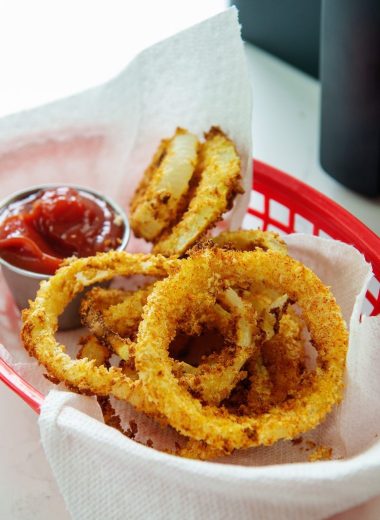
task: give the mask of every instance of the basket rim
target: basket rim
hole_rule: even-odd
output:
[[[298,179],[282,171],[259,160],[254,159],[253,189],[270,195],[271,191],[275,196],[275,200],[282,199],[278,202],[285,202],[288,207],[297,202],[297,209],[302,210],[306,215],[315,216],[317,221],[325,220],[325,225],[329,230],[333,229],[338,237],[333,239],[345,241],[350,238],[350,243],[358,249],[372,265],[373,270],[378,279],[380,279],[380,237],[360,220],[347,210],[322,193]]]

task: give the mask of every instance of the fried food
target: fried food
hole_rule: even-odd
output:
[[[133,379],[123,372],[122,368],[116,367],[96,366],[95,360],[87,359],[72,359],[64,352],[65,347],[56,342],[54,335],[58,327],[58,317],[74,296],[90,285],[108,280],[117,275],[126,276],[137,274],[156,276],[164,276],[178,268],[178,261],[160,256],[137,254],[133,255],[123,252],[113,251],[108,253],[67,262],[54,276],[47,281],[42,282],[36,298],[28,310],[23,311],[23,323],[21,335],[25,348],[48,370],[49,374],[60,381],[64,381],[69,387],[103,396],[110,395],[127,400],[140,410],[153,413],[157,410],[151,406],[142,389],[142,381]]]
[[[231,287],[220,294],[218,300],[227,305],[231,313],[229,324],[229,328],[233,330],[235,320],[236,331],[228,347],[204,357],[202,362],[193,373],[187,373],[184,377],[179,377],[178,369],[174,370],[181,384],[187,388],[205,404],[216,405],[228,397],[238,382],[247,377],[247,372],[243,368],[249,359],[253,357],[262,341],[273,337],[283,310],[287,303],[287,299],[281,299],[264,308],[259,317],[250,303],[242,300]],[[268,315],[274,318],[271,322],[271,328],[262,328],[260,324],[267,324],[267,320],[262,315]],[[218,308],[219,304],[213,306]]]
[[[197,160],[198,140],[196,136],[181,128],[177,128],[174,136],[170,139],[162,141],[151,163],[147,169],[139,186],[131,202],[130,224],[136,236],[153,242],[165,229],[175,221],[184,203],[184,198],[189,189],[189,184],[194,172]]]
[[[339,309],[331,293],[309,269],[281,252],[269,251],[239,252],[214,248],[194,250],[189,258],[181,260],[149,255],[136,255],[114,252],[69,262],[48,281],[42,284],[36,299],[23,314],[22,338],[27,349],[47,368],[49,375],[82,392],[126,400],[139,410],[152,416],[162,424],[168,424],[190,440],[178,451],[179,455],[204,459],[224,455],[236,449],[272,444],[280,439],[291,439],[316,426],[342,397],[344,363],[347,345],[347,332]],[[82,341],[82,347],[76,360],[70,358],[54,338],[58,316],[70,300],[86,286],[109,279],[115,275],[128,276],[132,274],[143,274],[165,278],[150,288],[133,348],[133,366],[123,361],[119,367],[109,366],[110,351],[92,337]],[[201,357],[197,366],[169,357],[168,350],[178,331],[185,336],[202,334],[205,324],[219,329],[226,341],[220,350]],[[315,371],[305,372],[301,328],[307,326],[318,355]],[[101,297],[113,306],[122,305],[128,293],[118,290],[109,290]],[[301,317],[289,307],[289,301],[296,302],[302,312]],[[132,330],[136,324],[130,323],[125,330]],[[129,293],[128,298],[140,299]]]
[[[112,351],[100,343],[96,337],[92,335],[90,335],[80,338],[79,345],[80,343],[81,347],[77,354],[77,359],[85,359],[94,360],[95,366],[107,365],[112,355]]]
[[[250,356],[254,347],[253,336],[252,332],[256,324],[256,316],[248,317],[249,310],[234,291],[228,289],[221,295],[221,299],[228,308],[229,312],[219,305],[199,321],[202,326],[211,323],[218,327],[218,318],[222,313],[224,319],[219,321],[225,337],[231,344],[222,348],[218,354],[214,354],[204,357],[198,367],[194,367],[183,361],[176,362],[175,371],[181,382],[195,394],[205,402],[209,404],[217,404],[227,397],[241,376],[240,369]],[[85,320],[102,344],[111,349],[124,361],[134,368],[134,359],[133,355],[135,334],[142,314],[142,308],[152,290],[154,283],[145,288],[132,292],[124,292],[122,302],[105,309],[103,315],[99,303],[99,295],[101,301],[111,301],[112,297],[119,296],[122,291],[111,290],[111,296],[107,295],[108,290],[96,287],[87,296],[82,303],[81,312]],[[119,326],[116,331],[110,328],[106,317],[117,314],[113,321],[114,326]],[[196,333],[199,331],[186,327],[181,332]],[[126,320],[121,323],[123,314]],[[228,370],[222,370],[229,364]],[[215,311],[217,316],[210,315]],[[221,378],[221,369],[224,373]]]
[[[148,284],[147,286],[135,291],[126,291],[115,289],[105,289],[97,287],[88,292],[81,305],[81,318],[83,325],[87,326],[96,337],[106,346],[118,341],[118,336],[134,340],[141,317],[142,310],[152,289],[154,284]],[[212,244],[225,248],[242,251],[260,249],[266,250],[271,249],[287,254],[287,247],[285,243],[276,233],[257,230],[239,230],[241,231],[225,232],[205,242],[205,247]],[[267,298],[264,305],[257,307],[258,303],[263,301],[262,295],[257,298],[253,295],[252,302],[261,313],[265,306],[271,304],[274,298]],[[223,319],[223,309],[219,306],[215,308],[220,323]],[[228,321],[230,316],[227,312],[224,316]],[[203,247],[202,241],[198,247]],[[271,319],[269,314],[266,319]]]
[[[281,439],[291,439],[316,426],[342,397],[345,360],[347,345],[347,332],[340,310],[328,288],[324,286],[314,273],[295,260],[281,253],[269,251],[245,252],[241,253],[218,250],[210,250],[183,261],[179,271],[156,285],[144,310],[143,319],[140,324],[135,355],[136,368],[147,392],[161,413],[177,431],[196,440],[202,440],[216,448],[230,451],[262,444],[269,445]],[[270,409],[269,413],[250,416],[236,417],[224,409],[213,406],[205,406],[182,387],[172,372],[172,364],[167,351],[168,345],[182,319],[195,319],[199,310],[214,304],[223,278],[227,278],[231,284],[247,285],[265,280],[267,284],[277,291],[288,294],[299,306],[318,355],[316,369],[304,381],[294,398]]]
[[[97,395],[106,423],[135,439],[134,429],[124,430],[109,400],[111,396],[127,402],[165,427],[173,428],[181,442],[169,453],[204,460],[231,454],[234,450],[272,444],[281,439],[293,439],[318,425],[342,397],[344,367],[347,348],[347,331],[339,308],[330,292],[312,271],[288,256],[286,244],[277,234],[258,230],[226,232],[214,237],[209,233],[240,192],[240,160],[233,142],[218,127],[212,127],[201,144],[186,130],[178,128],[173,137],[162,141],[131,202],[131,223],[136,236],[152,242],[154,254],[146,255],[112,251],[94,257],[68,260],[49,281],[42,283],[35,300],[23,314],[22,339],[26,348],[47,370],[49,377],[78,392]],[[81,320],[90,333],[81,339],[76,359],[72,359],[55,338],[59,316],[71,300],[88,286],[110,280],[115,276],[129,277],[135,275],[152,277],[157,280],[135,290],[92,288],[81,302]],[[315,347],[316,364],[311,367],[305,350],[306,338],[311,338],[308,347]]]
[[[284,401],[292,389],[299,385],[304,367],[304,346],[301,336],[303,323],[301,319],[291,308],[287,308],[279,321],[279,332],[271,336],[272,340],[264,341],[261,345],[261,352],[269,347],[270,355],[270,364],[275,364],[279,371],[280,381],[270,375],[259,349],[250,359],[248,371],[250,388],[248,395],[241,395],[247,387],[247,379],[242,379],[241,389],[237,383],[232,397],[223,403],[230,411],[239,415],[246,413],[261,413],[268,410],[273,405]],[[169,448],[168,453],[183,457],[201,460],[208,460],[222,457],[229,454],[223,450],[214,448],[203,441],[196,441],[192,439],[187,439],[174,450]],[[198,336],[188,347],[187,360],[192,359],[194,366],[200,364],[195,361],[204,351],[208,354],[206,345],[203,341],[214,343],[214,347],[223,342],[223,335],[207,334],[202,337]],[[128,437],[134,438],[130,428],[123,429],[119,418],[109,403],[108,398],[98,398],[102,409],[105,423],[115,428]],[[173,358],[173,350],[177,354],[182,351],[189,339],[186,335],[181,335],[174,348],[172,343],[170,349]],[[97,356],[97,348],[95,349],[92,356],[87,353],[88,358]],[[96,339],[90,335],[89,340],[91,344]],[[264,295],[258,295],[256,299],[263,299]],[[95,346],[105,348],[100,344],[95,342]],[[135,371],[132,377],[136,379],[138,377]],[[253,360],[256,371],[252,371]],[[281,395],[285,390],[286,394]]]
[[[174,371],[180,382],[204,403],[216,405],[228,397],[238,382],[247,377],[248,372],[242,370],[243,365],[252,357],[255,346],[253,329],[257,329],[254,305],[258,312],[260,339],[269,340],[274,334],[282,314],[288,302],[287,295],[277,298],[277,293],[253,296],[251,303],[243,301],[233,289],[229,288],[221,294],[218,302],[204,321],[223,332],[224,338],[229,340],[228,344],[209,354],[194,368],[189,363],[182,361],[175,364]],[[133,368],[134,364],[133,352],[137,329],[141,318],[142,310],[152,289],[154,284],[149,285],[136,291],[109,290],[96,287],[90,291],[82,302],[81,310],[82,320],[98,338],[101,343],[115,352]],[[287,253],[286,246],[278,236],[272,233],[251,231],[247,233],[243,232],[230,232],[225,234],[226,241],[221,242],[231,248],[242,247],[241,237],[251,244],[266,244],[266,248],[276,248],[282,252]],[[186,329],[181,331],[190,335],[198,331]],[[238,312],[245,313],[245,317],[238,317]],[[261,372],[264,370],[261,362]]]
[[[218,404],[229,395],[237,382],[246,376],[246,372],[241,372],[242,367],[251,356],[255,347],[254,335],[258,335],[256,331],[256,313],[251,303],[243,301],[233,289],[229,288],[220,294],[219,302],[199,322],[198,327],[211,324],[222,331],[224,338],[228,343],[217,352],[204,357],[198,367],[192,367],[189,363],[182,361],[176,363],[174,370],[181,383],[206,404]],[[141,318],[142,310],[155,284],[150,284],[136,291],[109,290],[96,287],[90,291],[82,302],[81,308],[82,322],[88,326],[102,344],[114,351],[123,361],[128,362],[130,367],[134,369],[134,344],[136,331]],[[286,297],[262,306],[260,310],[260,323],[266,339],[272,337],[283,309],[287,303]],[[191,335],[200,331],[191,329],[187,325],[182,327],[181,332]],[[119,302],[104,309],[104,304],[115,302]]]
[[[133,345],[139,322],[141,318],[143,306],[145,305],[148,296],[153,288],[153,283],[146,287],[136,291],[110,290],[99,287],[94,287],[82,301],[80,310],[82,323],[88,326],[91,332],[96,336],[100,343],[109,348],[119,355],[122,360],[130,362],[133,367]]]
[[[240,160],[233,143],[218,127],[212,127],[209,132],[205,135],[206,141],[201,144],[195,175],[196,181],[188,206],[179,220],[174,226],[164,231],[155,244],[153,252],[167,256],[174,255],[181,255],[188,249],[203,235],[217,223],[225,212],[232,207],[233,200],[237,194],[242,192],[240,170]]]
[[[278,323],[278,331],[267,340],[262,342],[259,350],[249,360],[245,368],[248,374],[246,379],[241,384],[236,386],[230,398],[223,403],[229,411],[239,415],[255,414],[268,412],[270,408],[284,402],[289,398],[293,398],[302,384],[303,378],[306,371],[305,356],[305,343],[302,333],[305,325],[301,317],[296,314],[292,307],[287,307]],[[257,299],[259,301],[264,296],[260,295]]]
[[[250,357],[257,346],[254,338],[257,337],[256,314],[249,305],[245,304],[233,289],[229,288],[221,293],[221,299],[231,313],[230,327],[234,332],[233,343],[222,348],[220,352],[207,356],[194,372],[186,374],[178,379],[182,385],[190,389],[199,399],[208,404],[218,404],[229,395],[236,384],[245,374],[241,372],[242,367]],[[178,369],[176,373],[178,378]]]
[[[77,260],[67,264],[50,280],[42,284],[35,300],[28,311],[24,311],[23,317],[24,323],[21,334],[26,348],[48,369],[49,374],[61,381],[65,381],[67,385],[80,391],[92,392],[98,395],[113,395],[121,399],[135,401],[142,410],[153,411],[151,406],[145,407],[143,396],[140,392],[141,382],[115,367],[96,366],[95,360],[82,358],[73,361],[64,351],[64,347],[55,342],[54,333],[57,329],[57,318],[72,298],[85,287],[96,282],[103,282],[117,275],[143,274],[161,276],[177,268],[180,262],[150,255],[132,255],[121,252],[113,252],[108,255],[100,255],[96,257]],[[235,314],[237,337],[237,347],[232,358],[237,360],[233,368],[235,373],[239,371],[243,352],[250,340],[239,315]],[[113,350],[125,361],[129,361],[134,355],[134,343],[116,334],[107,337]],[[199,388],[210,394],[215,375],[220,373],[221,367],[215,363],[204,370],[205,364],[200,365],[198,377]],[[218,389],[212,389],[214,398],[219,401],[228,395],[232,384],[231,377],[220,382]],[[194,371],[192,366],[182,362],[176,365],[181,367],[181,374]],[[113,291],[109,297],[109,301],[117,301],[122,293]],[[201,321],[198,313],[198,320],[190,320],[190,324]],[[203,318],[205,322],[211,311]],[[231,350],[223,349],[229,354]],[[184,374],[184,381],[188,384]]]
[[[250,230],[228,231],[223,232],[211,239],[214,243],[220,247],[241,251],[253,251],[259,248],[265,251],[270,249],[287,254],[287,247],[285,243],[277,233],[256,229],[258,230]]]
[[[267,369],[272,384],[271,403],[275,404],[283,402],[288,398],[294,396],[305,372],[305,342],[302,336],[302,332],[305,326],[303,320],[291,309],[289,309],[281,318],[279,325],[279,331],[268,341],[262,345],[261,353],[264,365]]]

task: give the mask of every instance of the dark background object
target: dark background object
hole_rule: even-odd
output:
[[[344,185],[367,196],[375,196],[380,194],[380,0],[323,0],[322,7],[321,42],[321,58],[320,67],[322,88],[320,138],[320,158],[322,167]]]
[[[242,38],[277,56],[314,77],[318,77],[320,24],[321,0],[237,0],[232,2],[239,10],[239,19],[242,26]]]
[[[232,2],[239,10],[239,19],[242,25],[242,37],[309,74],[318,77],[318,67],[320,72],[321,88],[320,163],[327,173],[349,188],[368,196],[380,195],[380,0],[237,0]]]

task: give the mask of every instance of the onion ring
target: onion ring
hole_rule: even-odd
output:
[[[193,367],[187,363],[181,361],[176,363],[175,372],[180,381],[204,402],[208,404],[219,404],[222,400],[227,398],[238,381],[247,376],[246,372],[241,372],[242,367],[252,354],[255,344],[252,340],[256,326],[256,318],[252,307],[242,301],[235,291],[230,288],[222,293],[221,297],[230,312],[226,312],[218,303],[206,317],[205,321],[221,329],[232,345],[224,348],[219,353],[206,356],[198,367]],[[124,298],[122,302],[105,309],[102,308],[103,303],[112,300],[113,294],[109,297],[106,289],[96,287],[89,292],[83,301],[81,307],[82,320],[98,338],[102,344],[112,349],[124,361],[129,363],[130,367],[134,369],[134,335],[141,317],[143,306],[153,288],[153,283],[134,292],[126,292],[122,295],[114,290],[115,298]],[[268,319],[262,319],[267,313],[261,313],[261,318],[267,338],[273,335],[276,322],[281,314],[280,310],[276,307],[276,318],[271,314],[272,310],[269,304]],[[267,320],[272,320],[268,326]],[[116,326],[116,331],[110,328]]]
[[[162,141],[156,154],[151,164],[146,171],[142,180],[131,203],[130,225],[137,238],[144,238],[149,241],[154,241],[168,226],[174,222],[181,207],[182,200],[189,188],[189,183],[194,172],[197,160],[198,140],[196,136],[181,128],[177,128],[175,134],[171,139]]]
[[[312,271],[297,261],[281,253],[269,251],[245,252],[241,253],[217,250],[207,251],[183,261],[179,272],[158,283],[149,297],[139,329],[135,355],[136,368],[152,401],[166,418],[171,426],[184,435],[227,451],[260,445],[269,445],[281,439],[291,439],[316,426],[342,397],[344,369],[348,338],[344,320],[333,296]],[[293,400],[271,408],[270,412],[262,415],[237,417],[226,410],[210,406],[204,406],[184,389],[172,373],[172,365],[167,350],[171,338],[184,314],[194,319],[197,307],[214,298],[222,277],[241,283],[265,282],[270,286],[282,293],[287,293],[301,308],[315,347],[318,353],[317,366],[315,371]]]
[[[115,290],[96,287],[89,291],[81,303],[80,311],[82,323],[88,326],[91,331],[103,345],[112,349],[123,361],[130,362],[133,367],[133,343],[135,334],[142,314],[142,310],[153,287],[153,283],[146,287],[133,291],[126,291],[116,290],[119,296],[117,303],[108,293]]]
[[[103,344],[107,345],[109,336],[114,333],[124,338],[128,337],[133,339],[141,319],[142,310],[153,287],[153,283],[134,292],[115,289],[105,289],[97,287],[88,292],[81,305],[81,315],[82,323],[88,327],[98,338]],[[257,248],[278,250],[287,253],[287,246],[276,233],[258,230],[242,231],[224,232],[210,240],[218,247],[227,247],[236,250],[253,250]],[[219,314],[219,320],[223,320],[223,309],[219,306],[216,310]],[[206,241],[203,246],[200,243],[200,247],[207,247],[210,241]],[[257,309],[262,312],[266,306],[263,305]],[[224,316],[228,321],[230,317],[227,312]],[[267,301],[268,306],[274,298]],[[252,299],[252,303],[256,304],[256,299]]]
[[[246,376],[247,372],[241,372],[242,367],[252,354],[255,343],[251,341],[253,335],[251,329],[256,327],[247,314],[244,318],[235,312],[235,318],[238,324],[236,337],[231,337],[232,346],[225,348],[219,353],[206,357],[200,366],[193,368],[188,363],[178,362],[175,367],[175,373],[183,385],[189,389],[206,404],[218,404],[229,396],[237,382]],[[133,368],[134,335],[141,317],[142,309],[154,284],[134,292],[125,292],[121,302],[104,309],[110,299],[106,289],[94,288],[83,301],[81,308],[82,322],[87,325],[103,344],[109,347]],[[286,298],[269,304],[260,308],[260,324],[267,340],[272,336],[282,313],[281,308],[286,304]],[[247,313],[248,307],[230,287],[221,295],[230,311],[234,309]],[[268,234],[268,247],[279,247],[281,251],[286,251],[286,246],[269,233],[261,232],[244,234],[245,240],[265,242]],[[223,310],[220,305],[216,305],[214,309],[222,322],[225,336],[231,326],[231,314]],[[241,236],[241,232],[230,232],[228,236],[228,244],[235,244],[234,240],[235,236]],[[213,323],[220,329],[212,312],[207,321]],[[116,290],[115,297],[120,296]],[[241,245],[238,240],[235,245]],[[188,329],[187,334],[192,334]]]
[[[245,316],[240,315],[240,311],[244,311],[244,306],[238,295],[231,290],[226,290],[225,302],[234,315],[228,314],[227,320],[222,321],[225,336],[234,341],[235,337],[230,322],[235,321],[236,337],[236,347],[226,348],[219,354],[207,357],[199,367],[193,367],[187,363],[181,362],[176,363],[176,373],[182,382],[206,402],[216,404],[228,396],[239,377],[239,373],[242,366],[250,356],[253,346],[252,342],[251,325]],[[125,362],[129,363],[130,368],[134,368],[134,335],[142,314],[142,309],[152,289],[154,284],[150,284],[146,287],[132,292],[128,291],[121,295],[121,291],[115,293],[111,290],[111,296],[107,294],[108,290],[97,287],[93,288],[86,296],[82,302],[81,309],[82,321],[87,324],[102,344],[110,348]],[[106,309],[102,309],[100,303],[112,301],[116,298],[123,297],[123,301]],[[205,322],[216,322],[215,317],[208,314],[203,318]],[[226,363],[232,366],[221,375],[222,370]],[[116,326],[117,331],[111,329],[112,326]],[[215,310],[220,313],[220,306]],[[122,319],[125,315],[124,324]]]
[[[180,261],[167,259],[150,255],[132,255],[121,252],[113,252],[104,255],[76,260],[63,267],[48,281],[42,284],[35,301],[31,303],[30,309],[23,312],[23,324],[21,335],[26,349],[46,367],[51,375],[61,381],[65,381],[68,386],[83,392],[92,392],[98,395],[110,394],[121,399],[126,399],[140,409],[152,413],[152,406],[145,406],[145,398],[139,380],[126,375],[121,369],[113,367],[97,366],[95,360],[81,359],[74,360],[64,353],[64,347],[55,343],[54,334],[57,329],[57,318],[69,301],[86,286],[110,279],[117,275],[146,274],[156,276],[161,276],[178,267]],[[120,344],[115,349],[122,359],[125,352],[129,361],[131,343],[119,337]],[[210,375],[200,375],[200,380],[206,378],[211,380]],[[181,363],[181,368],[186,368],[186,364]],[[111,347],[115,348],[116,343],[114,340]],[[193,370],[189,364],[188,369]]]
[[[233,143],[219,128],[213,126],[205,136],[206,141],[201,144],[199,163],[197,168],[200,179],[187,209],[177,224],[169,232],[164,232],[153,248],[153,252],[167,256],[176,255],[181,255],[188,249],[209,229],[215,225],[226,211],[232,207],[233,200],[238,193],[242,193],[240,169],[240,160]]]
[[[256,229],[258,230],[247,230],[227,231],[223,232],[216,236],[211,238],[212,242],[216,244],[218,247],[227,248],[240,251],[252,251],[259,248],[265,251],[268,250],[273,250],[288,254],[287,245],[277,233]]]
[[[58,327],[58,317],[74,296],[90,285],[108,280],[118,275],[127,276],[138,274],[157,276],[163,276],[178,269],[178,261],[160,256],[137,254],[132,255],[125,252],[114,251],[91,257],[78,259],[68,262],[56,272],[54,276],[47,281],[42,282],[36,298],[22,314],[23,322],[21,336],[25,347],[49,372],[53,377],[82,392],[90,392],[99,395],[113,395],[120,399],[127,400],[138,409],[144,412],[157,415],[156,409],[145,396],[140,379],[134,380],[124,373],[121,368],[115,367],[96,366],[95,361],[86,359],[71,359],[64,351],[65,347],[56,342],[54,335]]]

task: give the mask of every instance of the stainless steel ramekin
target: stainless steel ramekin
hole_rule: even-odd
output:
[[[2,273],[18,307],[21,310],[29,306],[29,301],[34,299],[37,291],[42,280],[48,280],[52,276],[33,272],[14,266],[0,257],[0,262]],[[63,186],[86,192],[105,202],[112,208],[116,215],[120,215],[124,226],[124,232],[121,243],[117,250],[125,250],[130,236],[130,228],[128,219],[121,207],[112,200],[96,191],[79,185],[67,184],[46,184],[33,186],[15,193],[8,197],[0,203],[0,224],[1,222],[2,214],[9,205],[30,195],[38,191]],[[80,326],[79,310],[80,302],[88,288],[83,292],[77,295],[67,307],[59,319],[59,326],[60,330],[64,330],[76,328]],[[106,286],[109,284],[100,284]]]

